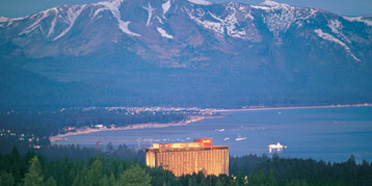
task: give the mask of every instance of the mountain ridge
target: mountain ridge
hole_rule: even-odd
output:
[[[110,18],[116,19],[119,30],[130,36],[141,36],[141,34],[133,31],[130,20],[123,21],[121,13],[119,9],[124,2],[131,2],[129,1],[115,0],[81,5],[61,6],[45,10],[21,19],[19,18],[11,19],[6,22],[2,22],[1,27],[11,27],[13,22],[22,21],[26,19],[36,20],[30,24],[25,28],[17,32],[19,36],[31,34],[37,30],[44,31],[43,35],[47,41],[52,42],[56,41],[67,34],[74,26],[82,11],[90,11],[90,14],[94,11],[93,15],[90,15],[90,22],[94,21],[98,18],[102,18],[102,14],[106,15],[108,12],[112,14]],[[258,5],[247,5],[240,3],[225,3],[219,4],[197,5],[198,6],[215,6],[213,5],[223,6],[228,10],[237,11],[235,6],[239,7],[240,13],[244,14],[245,18],[255,19],[251,14],[251,11],[265,11],[266,13],[275,12],[270,16],[264,17],[263,21],[267,26],[269,31],[273,33],[275,37],[286,32],[289,27],[296,21],[299,26],[305,23],[300,23],[301,20],[307,20],[322,10],[311,8],[300,8],[291,6],[284,4],[273,3],[273,1],[266,1]],[[251,37],[244,28],[238,28],[239,22],[236,20],[235,13],[230,14],[223,20],[219,17],[208,11],[210,15],[206,15],[218,21],[208,20],[208,17],[199,17],[194,13],[194,9],[189,10],[185,8],[183,11],[200,26],[218,33],[224,35],[226,29],[227,36],[252,41],[256,41],[261,36],[253,34]],[[174,37],[170,34],[165,29],[160,27],[166,21],[164,9],[162,15],[151,15],[155,9],[151,7],[150,1],[147,7],[140,7],[148,13],[146,24],[147,28],[150,23],[156,24],[154,19],[158,19],[158,34],[162,35],[161,31],[168,39]],[[342,46],[347,50],[350,50],[345,42],[331,36],[327,33],[319,32],[319,27],[317,34],[326,40],[332,41]],[[364,23],[369,25],[370,23],[361,17],[353,18],[355,19],[340,17],[353,22]],[[49,19],[50,28],[44,28],[39,24],[46,19]],[[53,53],[42,55],[39,57],[52,56],[55,51],[50,51]],[[358,61],[359,59],[351,52],[351,57]],[[248,28],[254,31],[255,26],[252,22],[252,26]],[[248,12],[244,12],[243,8],[249,8]],[[280,17],[275,11],[281,11]],[[56,24],[59,24],[60,29],[56,28]],[[172,1],[166,1],[163,5],[168,3]],[[183,1],[177,0],[184,3],[189,1]],[[190,6],[195,5],[190,2]],[[51,14],[56,14],[53,18]],[[300,15],[304,13],[309,15]],[[167,12],[171,6],[169,5]],[[254,15],[256,17],[261,15]],[[202,12],[204,14],[207,12]]]
[[[369,16],[352,18],[338,15],[315,8],[298,7],[267,1],[259,5],[251,5],[240,3],[209,4],[204,1],[166,0],[149,1],[145,0],[114,0],[82,5],[61,6],[45,10],[23,18],[0,19],[0,63],[6,63],[60,82],[72,82],[106,90],[112,94],[102,95],[110,98],[108,104],[113,102],[112,95],[121,103],[162,104],[191,105],[206,106],[264,104],[304,104],[300,97],[311,97],[312,103],[340,103],[371,102],[371,84],[368,80],[372,69],[371,60],[372,20]],[[128,90],[132,96],[129,101],[119,95],[128,95]],[[90,103],[95,104],[94,98]],[[92,94],[98,90],[91,90]]]

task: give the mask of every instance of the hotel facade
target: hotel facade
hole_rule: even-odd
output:
[[[158,167],[162,167],[167,170],[171,171],[174,175],[178,177],[183,175],[197,173],[201,171],[206,175],[212,175],[229,174],[229,153],[228,146],[218,146],[212,144],[212,139],[206,138],[208,139],[194,139],[194,142],[186,143],[181,143],[153,144],[153,148],[146,148],[146,165],[153,168]]]

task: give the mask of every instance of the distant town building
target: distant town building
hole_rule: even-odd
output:
[[[102,124],[97,124],[93,127],[100,129],[103,129],[105,126]]]
[[[146,148],[146,165],[150,167],[161,167],[174,173],[177,177],[188,174],[197,173],[201,171],[206,175],[212,175],[229,174],[229,155],[228,146],[218,146],[212,144],[212,139],[206,138],[202,139],[194,139],[194,142],[186,143],[181,143],[153,144],[153,148]]]

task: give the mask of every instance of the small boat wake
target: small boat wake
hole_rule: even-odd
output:
[[[247,139],[246,135],[245,137],[241,137],[239,134],[238,137],[234,140],[237,141],[242,141]]]

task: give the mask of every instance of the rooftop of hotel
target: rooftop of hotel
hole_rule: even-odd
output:
[[[154,143],[152,147],[146,149],[149,150],[170,150],[189,149],[196,149],[215,148],[228,148],[228,146],[220,145],[214,145],[212,144],[213,140],[210,138],[204,138],[200,139],[194,139],[194,141],[193,142],[179,143],[163,143],[165,144]]]

